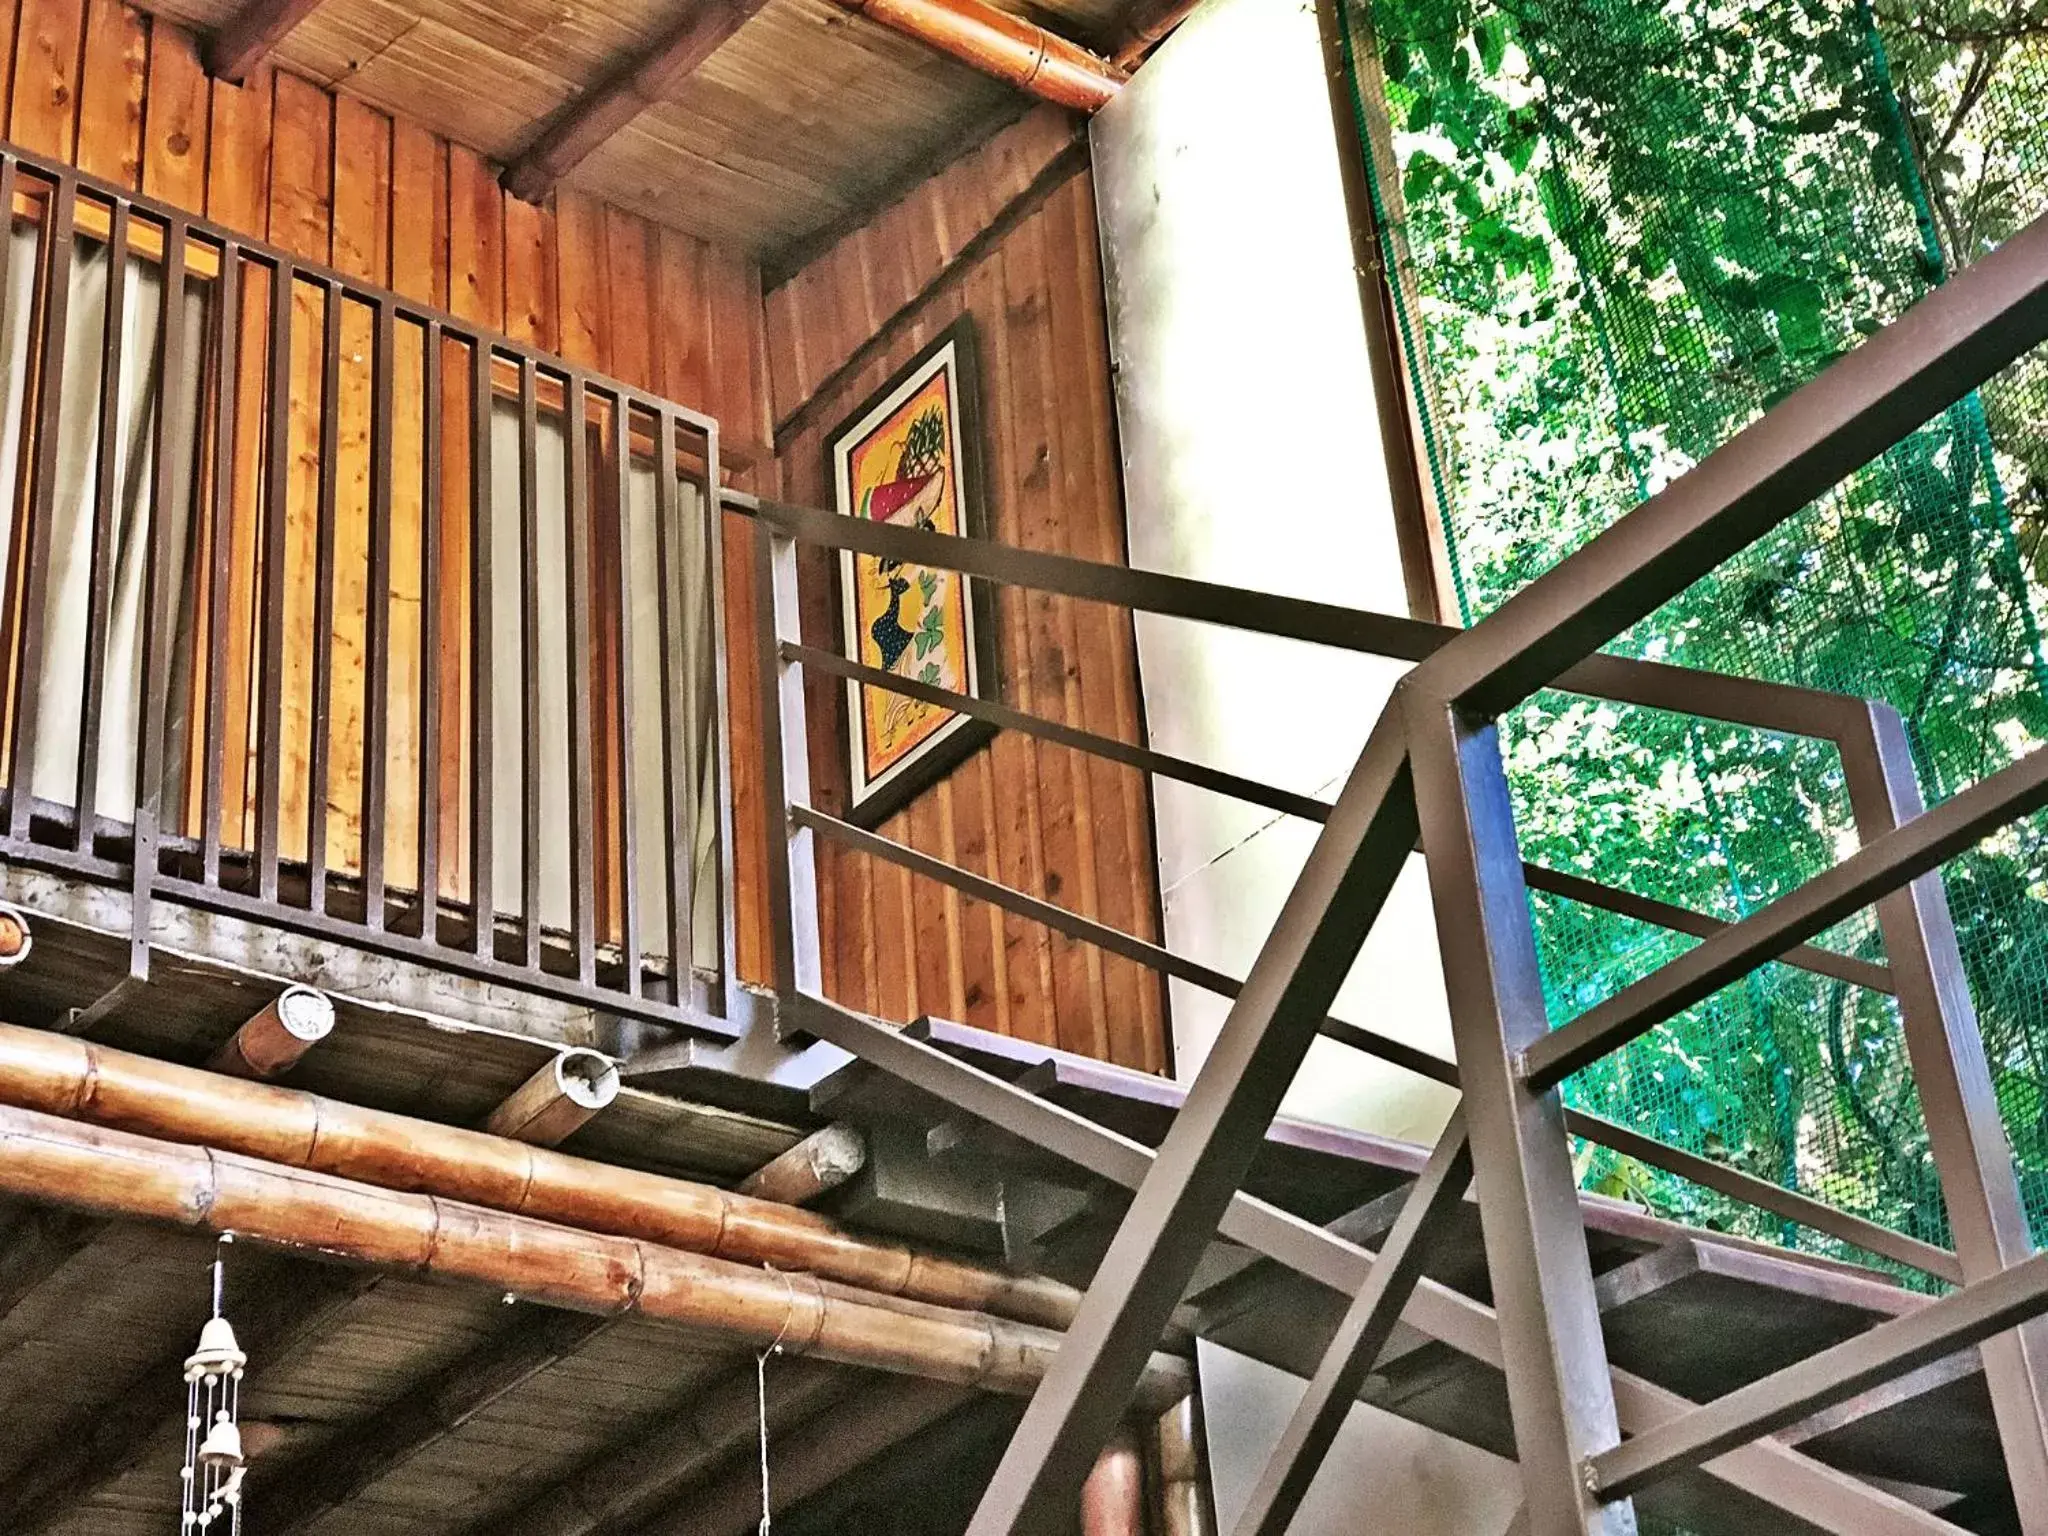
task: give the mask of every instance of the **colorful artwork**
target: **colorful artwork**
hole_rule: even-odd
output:
[[[964,320],[947,331],[827,440],[840,513],[937,533],[979,536],[981,519],[971,450],[973,337]],[[840,606],[844,654],[863,664],[950,692],[978,695],[989,674],[989,630],[968,582],[952,572],[844,552],[841,558]],[[849,817],[868,825],[891,813],[988,734],[977,722],[944,706],[872,685],[848,683]]]

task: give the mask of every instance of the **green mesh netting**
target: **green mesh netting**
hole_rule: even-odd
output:
[[[1351,0],[1350,65],[1458,604],[1467,622],[1483,615],[2048,204],[2048,0],[1528,0]],[[2048,737],[2048,683],[2038,626],[2048,518],[2048,357],[2037,351],[1645,622],[1613,648],[1672,662],[1889,699],[1907,718],[1926,796],[1940,800]],[[1568,1084],[1576,1103],[1938,1243],[1947,1226],[1892,1000],[1779,963],[1728,989]],[[1526,857],[1727,918],[1738,918],[1825,867],[1852,844],[1838,761],[1831,747],[1676,715],[1544,694],[1502,723]],[[1944,872],[2036,1233],[2048,1228],[2048,824],[2021,823]],[[1533,897],[1553,1024],[1567,1020],[1692,942],[1567,900]],[[1791,1242],[1818,1240],[1625,1159],[1587,1149],[1585,1180],[1685,1218]],[[1829,947],[1881,959],[1875,926],[1865,918],[1824,937]]]

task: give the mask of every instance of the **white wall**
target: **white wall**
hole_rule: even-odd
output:
[[[1134,565],[1397,614],[1406,604],[1313,11],[1297,0],[1209,0],[1094,121],[1093,136]],[[1403,667],[1398,664],[1201,625],[1140,617],[1138,635],[1146,717],[1153,746],[1292,789],[1333,798]],[[1238,976],[1248,971],[1313,842],[1314,826],[1161,780],[1154,782],[1166,942]],[[1358,1407],[1292,1529],[1296,1536],[1489,1536],[1505,1528],[1517,1501],[1510,1465],[1377,1411]],[[1412,860],[1337,1001],[1338,1014],[1450,1056],[1446,1006],[1425,874]],[[1221,1529],[1230,1529],[1302,1389],[1298,1380],[1206,1345],[1199,1359]],[[1453,1101],[1447,1090],[1319,1041],[1287,1100],[1286,1112],[1414,1139],[1433,1139]],[[1223,1000],[1175,983],[1172,1000],[1178,1071],[1192,1078],[1227,1011]]]
[[[1334,1446],[1289,1527],[1289,1536],[1497,1536],[1506,1531],[1521,1502],[1515,1464],[1372,1407],[1353,1406]],[[1280,1433],[1306,1388],[1300,1378],[1204,1342],[1197,1349],[1219,1531],[1233,1531]]]
[[[1133,564],[1354,607],[1404,613],[1407,609],[1313,12],[1296,0],[1213,0],[1190,19],[1093,124]],[[1237,631],[1140,616],[1138,636],[1147,722],[1154,747],[1296,790],[1333,799],[1403,665]],[[1314,839],[1314,826],[1167,781],[1154,783],[1166,938],[1169,945],[1240,976],[1249,968]],[[1337,1004],[1338,1014],[1449,1055],[1448,1026],[1425,880],[1418,860],[1403,878]],[[1450,1109],[1447,1091],[1319,1041],[1287,1103],[1287,1112],[1420,1139],[1432,1138]],[[1192,1077],[1226,1012],[1224,1001],[1176,982],[1172,1000],[1178,1070]]]

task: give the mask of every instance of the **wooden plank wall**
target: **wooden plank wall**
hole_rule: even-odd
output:
[[[240,88],[207,79],[193,34],[115,0],[0,0],[0,103],[10,141],[278,245],[307,261],[334,266],[718,417],[730,476],[749,488],[769,466],[770,421],[759,271],[751,261],[569,190],[545,210],[503,195],[493,167],[468,148],[282,71],[259,70]],[[330,792],[329,854],[353,862],[361,762],[350,763],[348,709],[361,710],[364,527],[352,516],[337,535],[335,769],[343,775]],[[259,301],[245,312],[237,521],[232,552],[231,633],[250,635],[258,602],[254,540],[264,322]],[[310,674],[312,548],[309,535],[289,541],[285,608],[294,659],[286,675],[286,818],[304,851],[307,721],[314,706]],[[305,377],[294,381],[292,524],[304,529],[317,482],[319,296],[306,289],[293,327]],[[416,561],[393,562],[393,760],[416,752],[421,602]],[[401,366],[399,411],[413,426],[396,434],[395,497],[395,545],[418,544],[418,342],[409,378]],[[344,369],[339,506],[367,508],[367,370]],[[459,745],[440,754],[444,846],[455,847],[466,780]],[[250,645],[232,651],[227,740],[249,742]],[[765,976],[759,903],[742,903],[741,974]],[[418,804],[416,776],[394,769],[390,780],[392,837],[402,836]],[[736,553],[731,575],[734,634],[751,636],[750,570]],[[447,644],[465,632],[466,588],[452,580],[442,602]],[[442,719],[462,720],[466,666],[444,668]],[[344,355],[367,353],[367,310],[345,312]],[[741,838],[742,885],[758,887],[760,835]],[[450,455],[445,504],[464,505],[466,465]],[[451,526],[444,567],[461,570],[466,528]],[[251,796],[229,773],[229,834]],[[751,720],[752,672],[741,672],[734,691]],[[467,386],[451,375],[448,400],[453,411]],[[750,641],[735,650],[744,669]]]
[[[967,313],[979,329],[991,533],[1001,541],[1115,562],[1126,554],[1093,195],[1070,118],[1050,109],[1032,114],[835,245],[767,296],[768,338],[783,495],[811,505],[830,506],[823,435],[940,329]],[[819,880],[826,988],[843,1003],[902,1020],[925,1011],[1155,1072],[1168,1064],[1162,987],[1149,972],[888,866],[820,844]],[[882,828],[885,835],[1147,938],[1157,937],[1157,896],[1148,789],[1138,772],[1005,732]],[[1002,589],[997,602],[1003,696],[1015,706],[1106,734],[1142,740],[1133,630],[1124,611]],[[844,769],[834,688],[821,682],[811,694],[813,781],[822,804],[843,793]],[[832,644],[832,571],[823,557],[804,571],[805,633]]]

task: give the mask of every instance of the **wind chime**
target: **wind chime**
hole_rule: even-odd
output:
[[[240,1536],[241,1486],[246,1468],[238,1425],[240,1387],[247,1359],[222,1311],[225,1246],[233,1239],[224,1235],[212,1266],[212,1315],[202,1328],[197,1349],[185,1362],[184,1375],[188,1391],[181,1536],[218,1529]]]

